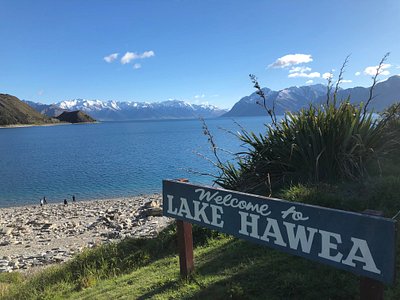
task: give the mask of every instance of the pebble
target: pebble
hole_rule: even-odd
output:
[[[127,237],[154,237],[173,220],[162,216],[161,198],[159,194],[105,200],[100,200],[71,203],[66,207],[62,204],[49,204],[42,206],[28,206],[4,208],[0,208],[0,254],[0,272],[25,271],[33,267],[44,266],[67,261],[86,248],[92,248],[102,243],[107,243],[117,241]]]

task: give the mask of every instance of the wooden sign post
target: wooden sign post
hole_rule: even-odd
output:
[[[163,180],[163,215],[177,219],[181,275],[186,278],[194,270],[192,234],[190,223],[195,224],[225,233],[284,252],[354,273],[368,279],[361,279],[360,299],[380,299],[383,294],[383,287],[381,283],[392,284],[395,278],[396,221],[376,215],[356,213],[260,196],[222,189],[196,185],[183,181],[171,181]]]
[[[193,249],[192,228],[192,224],[179,220],[176,221],[177,227],[177,233],[179,253],[180,271],[181,277],[186,278],[194,271]]]
[[[181,277],[186,278],[194,271],[194,264],[193,247],[192,228],[192,224],[181,220],[176,220],[177,228],[177,237],[179,256],[180,267],[180,271]],[[188,182],[188,179],[178,179],[177,182]]]

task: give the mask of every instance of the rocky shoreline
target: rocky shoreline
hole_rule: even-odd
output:
[[[152,195],[71,203],[66,206],[62,204],[53,204],[4,208],[0,208],[0,272],[25,271],[36,267],[40,267],[69,260],[75,254],[86,248],[90,248],[100,244],[120,240],[126,237],[154,237],[173,220],[162,216],[161,199],[160,193]]]

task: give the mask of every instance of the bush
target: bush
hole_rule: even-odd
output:
[[[369,98],[365,99],[365,104],[354,105],[349,102],[350,97],[338,101],[337,96],[349,55],[345,60],[341,68],[333,91],[333,74],[328,79],[326,103],[319,106],[311,104],[298,112],[287,112],[279,122],[275,113],[276,101],[267,104],[268,100],[256,77],[250,74],[250,78],[261,100],[256,103],[263,107],[270,118],[270,124],[266,124],[266,134],[257,134],[246,131],[243,127],[237,136],[243,143],[247,151],[237,154],[237,161],[222,163],[217,154],[217,148],[206,125],[203,126],[204,132],[208,137],[220,172],[214,182],[224,188],[263,195],[271,195],[273,189],[300,183],[318,183],[325,182],[350,181],[354,182],[366,178],[369,172],[382,174],[381,162],[390,163],[394,160],[399,161],[400,151],[400,103],[392,105],[378,119],[367,109],[374,97],[373,92],[389,53],[386,53],[381,60],[372,79],[372,84],[369,91]],[[389,175],[397,175],[392,170]]]
[[[311,105],[307,108],[295,113],[288,112],[276,126],[266,125],[268,133],[258,135],[242,130],[238,137],[249,149],[239,160],[237,166],[230,163],[222,166],[223,170],[222,175],[215,182],[225,188],[260,194],[271,194],[272,189],[287,184],[306,183],[329,182],[340,180],[357,180],[363,178],[367,175],[368,166],[371,162],[379,163],[379,159],[385,157],[395,144],[393,139],[385,138],[386,118],[374,119],[373,114],[369,113],[364,114],[362,106],[355,106],[346,101],[339,103],[337,107],[333,104],[329,104],[318,107]]]

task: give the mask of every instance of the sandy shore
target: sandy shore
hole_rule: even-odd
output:
[[[162,216],[162,211],[160,207],[161,199],[161,194],[134,197],[70,203],[66,207],[62,204],[50,204],[42,206],[37,205],[5,208],[0,208],[0,272],[8,272],[16,270],[26,270],[33,267],[42,266],[65,261],[69,259],[76,253],[81,251],[85,248],[121,239],[128,236],[137,237],[143,236],[152,237],[169,224],[171,220]]]

